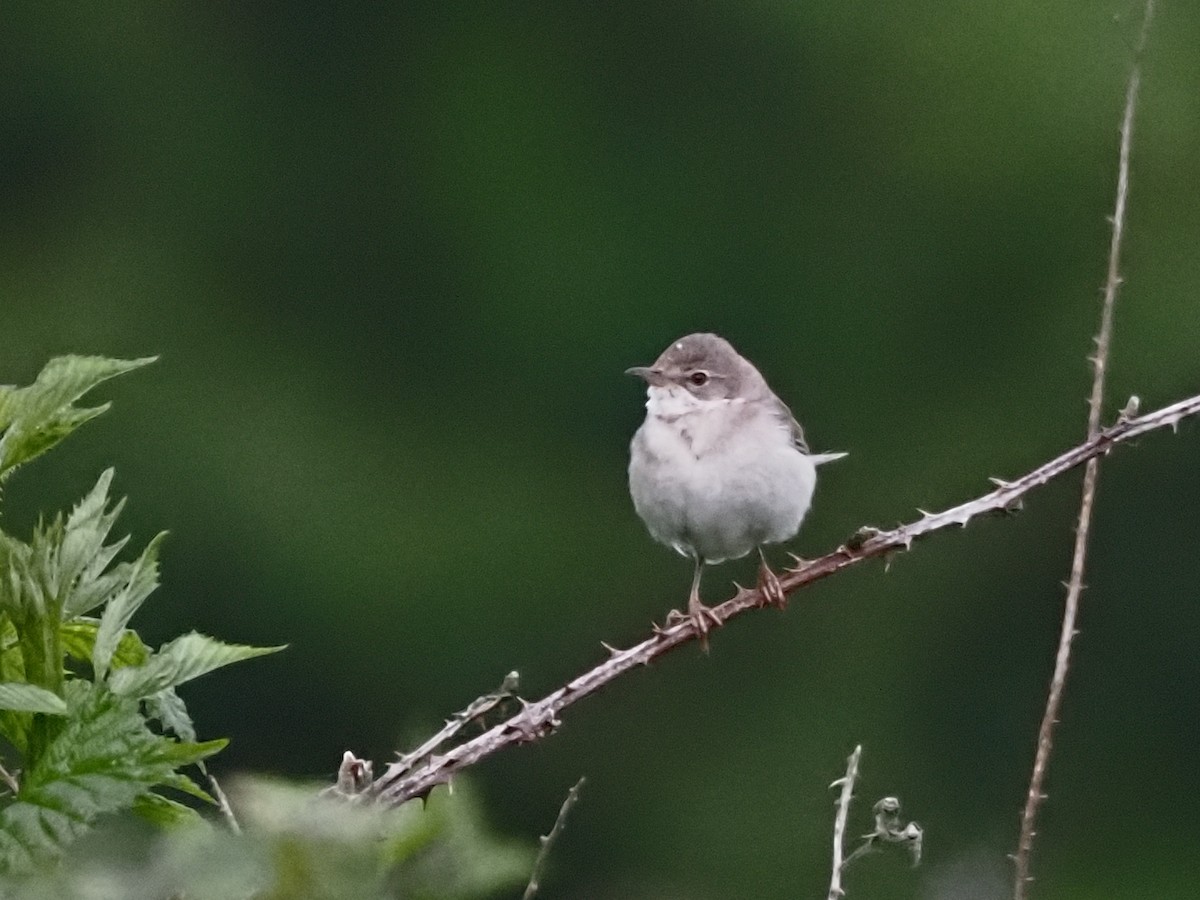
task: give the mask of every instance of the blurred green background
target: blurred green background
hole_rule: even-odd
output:
[[[820,448],[852,454],[823,472],[814,511],[791,549],[812,557],[866,523],[884,526],[982,492],[986,477],[1018,475],[1081,438],[1113,197],[1118,121],[1141,6],[1131,2],[658,2],[462,4],[130,3],[5,2],[0,18],[0,382],[26,384],[55,353],[162,354],[160,364],[102,389],[114,411],[8,485],[5,527],[24,534],[37,515],[70,504],[112,463],[136,541],[167,527],[163,587],[140,621],[155,642],[192,627],[235,641],[292,644],[288,653],[214,674],[186,695],[204,735],[234,738],[217,768],[331,777],[346,747],[382,760],[517,668],[534,697],[603,658],[599,642],[630,643],[686,595],[690,564],[649,540],[630,506],[625,481],[627,443],[644,412],[641,386],[621,374],[687,331],[717,330],[756,362]],[[927,830],[926,862],[911,871],[901,856],[865,859],[848,874],[851,898],[1003,897],[1053,653],[1079,491],[1075,475],[1033,496],[1024,515],[942,534],[892,564],[854,569],[719,634],[708,657],[689,647],[571,710],[559,736],[500,756],[474,771],[494,825],[527,839],[547,829],[567,788],[583,773],[590,782],[555,853],[546,898],[784,898],[824,895],[834,780],[855,742],[866,747],[853,832],[867,831],[870,802],[891,792]],[[1200,866],[1194,846],[1200,641],[1200,429],[1194,423],[1117,452],[1103,467],[1083,618],[1034,861],[1038,898],[1194,897]],[[1136,392],[1146,410],[1200,390],[1200,6],[1163,2],[1150,37],[1135,146],[1129,227],[1106,419]],[[714,602],[754,571],[748,560],[711,571],[705,593]]]

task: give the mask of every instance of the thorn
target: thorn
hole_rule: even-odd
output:
[[[933,513],[918,507],[917,510],[923,518],[928,518],[932,517]]]
[[[601,645],[610,655],[614,657],[618,655],[621,651],[604,641],[600,641]]]
[[[1012,483],[996,477],[989,477],[988,481],[1000,489],[1012,487]]]

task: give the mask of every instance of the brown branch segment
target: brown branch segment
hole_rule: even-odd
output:
[[[632,669],[646,665],[677,647],[700,637],[691,619],[663,628],[655,627],[653,635],[627,649],[607,648],[610,658],[534,703],[522,701],[522,710],[476,737],[409,768],[404,761],[391,764],[375,781],[368,792],[381,802],[394,806],[413,798],[426,796],[436,785],[447,783],[453,775],[506,747],[535,741],[552,733],[560,725],[560,714],[568,707]],[[857,563],[910,549],[916,539],[953,525],[963,526],[980,515],[1017,509],[1024,495],[1121,443],[1164,427],[1175,428],[1182,419],[1200,414],[1200,394],[1139,417],[1122,416],[1114,425],[1012,482],[993,480],[997,487],[986,494],[942,512],[922,514],[920,519],[887,531],[863,527],[847,543],[828,554],[784,572],[779,580],[786,595]],[[733,597],[712,609],[719,627],[735,617],[766,604],[759,590],[740,589]]]
[[[1099,474],[1099,458],[1092,457],[1086,465],[1058,647],[1044,711],[1039,728],[1035,757],[1021,820],[1015,863],[1014,900],[1025,900],[1032,877],[1030,869],[1037,814],[1045,795],[1044,783],[1053,747],[1054,730],[1059,718],[1068,671],[1083,585],[1091,520]],[[1107,271],[1099,326],[1092,358],[1093,380],[1089,401],[1087,435],[1090,440],[1099,433],[1107,368],[1111,344],[1115,302],[1121,284],[1120,259],[1127,203],[1133,124],[1140,83],[1140,60],[1154,11],[1154,0],[1147,0],[1131,72],[1128,81],[1120,133],[1118,175]]]

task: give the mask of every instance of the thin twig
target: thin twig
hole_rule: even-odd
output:
[[[861,745],[857,745],[847,761],[846,774],[829,786],[832,788],[840,785],[841,789],[839,797],[836,803],[837,811],[834,824],[831,879],[828,894],[828,900],[840,900],[845,893],[841,885],[842,874],[844,867],[845,832],[862,750]]]
[[[1098,478],[1099,458],[1093,457],[1086,464],[1070,573],[1056,658],[1043,716],[1039,728],[1036,753],[1022,816],[1015,862],[1014,899],[1025,900],[1031,880],[1030,866],[1037,814],[1045,795],[1043,788],[1053,745],[1054,728],[1059,718],[1082,591],[1088,540]],[[1154,10],[1154,0],[1147,0],[1126,93],[1120,136],[1118,176],[1107,272],[1099,330],[1095,340],[1095,353],[1091,360],[1094,368],[1088,419],[1088,439],[1099,435],[1106,374],[1111,342],[1115,301],[1121,282],[1120,263],[1129,181],[1129,163],[1134,117],[1140,81],[1141,58]]]
[[[0,780],[11,792],[13,796],[19,795],[20,790],[19,781],[14,773],[10,773],[7,768],[0,764]]]
[[[226,821],[231,831],[235,834],[241,834],[241,829],[227,796],[215,776],[210,771],[207,776],[213,795],[217,802],[218,809]]]
[[[375,781],[369,792],[377,800],[393,806],[428,794],[435,786],[446,783],[452,776],[508,746],[533,742],[556,731],[562,711],[634,668],[646,665],[677,647],[699,638],[693,619],[686,619],[667,627],[654,626],[653,635],[626,650],[605,645],[608,659],[534,703],[522,702],[521,710],[483,733],[417,765],[410,771],[393,762]],[[997,489],[941,513],[925,513],[917,520],[887,531],[863,527],[842,546],[827,555],[784,572],[779,580],[785,595],[858,563],[911,549],[914,540],[952,525],[964,526],[979,515],[1016,510],[1025,494],[1120,444],[1163,427],[1175,428],[1182,419],[1200,414],[1200,394],[1139,417],[1122,415],[1114,425],[1012,482],[993,479]],[[730,599],[712,609],[718,628],[733,618],[767,604],[760,590],[741,589]]]
[[[569,791],[561,807],[550,832],[539,838],[540,846],[531,874],[528,884],[522,896],[522,900],[533,900],[540,887],[540,880],[545,861],[548,857],[553,844],[564,828],[566,819],[571,810],[578,801],[580,791],[587,780],[582,776]]]
[[[389,767],[389,771],[394,770],[396,774],[400,775],[412,769],[415,765],[432,755],[434,751],[452,739],[471,722],[481,718],[503,702],[516,696],[519,682],[519,673],[514,670],[507,674],[497,689],[474,700],[467,707],[451,716],[440,730],[412,751],[401,755],[400,759]]]

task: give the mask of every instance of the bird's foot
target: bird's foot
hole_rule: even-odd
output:
[[[771,569],[763,556],[759,572],[757,586],[763,597],[766,605],[774,606],[781,610],[785,610],[787,605],[787,596],[778,577]]]
[[[718,627],[722,624],[722,620],[713,609],[701,603],[697,597],[689,598],[687,613],[672,609],[666,617],[666,626],[669,627],[687,622],[692,624],[699,638],[703,650],[708,653],[708,634],[711,627]]]
[[[707,606],[696,600],[689,603],[687,618],[692,620],[702,637],[706,635],[710,626],[720,627],[722,621],[713,608]]]

